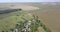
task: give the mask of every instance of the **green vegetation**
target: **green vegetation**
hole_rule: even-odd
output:
[[[23,11],[12,12],[15,13],[16,15],[13,15],[0,20],[0,29],[1,31],[7,31],[10,32],[13,31],[15,28],[19,28],[20,30],[23,29],[24,26],[23,25],[27,20],[31,20],[32,21],[32,25],[30,27],[31,28],[31,32],[36,32],[38,27],[40,27],[40,24],[43,30],[43,31],[46,29],[44,27],[43,25],[41,25],[41,21],[38,18],[40,18],[38,16],[35,16],[35,15],[31,15],[31,13],[27,13],[27,12],[22,13]],[[33,22],[33,20],[35,20],[35,22]],[[21,25],[17,25],[17,24],[21,24]],[[42,26],[43,26],[43,27]]]
[[[24,22],[25,20],[20,17],[26,18],[28,20],[31,19],[32,17],[26,13],[23,13],[21,12],[19,16],[16,15],[13,15],[0,20],[0,30],[5,30],[6,31],[8,30],[9,31],[10,29],[15,27],[15,25],[16,23],[21,21]],[[17,14],[18,12],[13,12]],[[12,14],[12,13],[11,13]],[[22,13],[22,14],[21,13]]]
[[[15,28],[19,28],[19,30],[23,29],[24,26],[22,25],[26,22],[28,21],[26,20],[30,20],[33,21],[33,19],[37,22],[32,22],[32,25],[30,26],[31,30],[31,32],[35,32],[39,30],[36,28],[39,28],[39,26],[42,31],[43,32],[52,32],[43,24],[38,16],[32,15],[30,14],[34,14],[36,11],[37,13],[41,11],[40,10],[44,9],[42,10],[47,9],[45,8],[49,6],[43,6],[41,5],[40,7],[40,5],[37,7],[41,8],[41,9],[33,11],[19,11],[13,12],[6,14],[1,14],[0,17],[0,32],[2,31],[3,32],[5,31],[6,32],[8,31],[9,32],[13,31]],[[33,5],[36,6],[38,5]],[[18,24],[19,24],[19,25],[18,26]],[[21,24],[21,25],[20,26],[20,24]]]

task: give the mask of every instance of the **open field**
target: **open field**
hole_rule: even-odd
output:
[[[25,4],[23,4],[21,5],[21,4],[14,4],[14,5],[11,5],[11,4],[10,5],[5,5],[5,6],[4,5],[0,5],[1,10],[6,10],[6,9],[19,9],[20,8],[22,9],[22,11],[20,11],[20,12],[18,11],[18,12],[11,12],[11,13],[7,13],[7,14],[0,14],[0,30],[7,30],[14,27],[17,22],[16,22],[16,17],[18,18],[18,21],[20,21],[19,19],[21,19],[16,16],[18,14],[22,16],[23,14],[26,16],[26,19],[32,18],[30,16],[29,17],[25,15],[29,13],[39,16],[43,24],[45,24],[47,28],[49,28],[52,32],[60,32],[60,25],[59,25],[60,24],[60,5],[42,5],[42,4],[27,4],[25,5]],[[22,18],[21,20],[25,21]],[[4,26],[7,26],[7,27],[4,27]],[[42,32],[38,30],[39,32]],[[9,24],[8,26],[7,24]],[[2,29],[5,28],[5,29]],[[1,25],[3,25],[1,26]],[[9,28],[7,29],[7,28]],[[2,7],[2,8],[1,8]],[[19,12],[19,13],[18,12]],[[20,16],[19,16],[20,17]],[[11,25],[11,26],[10,25]],[[40,27],[39,27],[40,28]],[[43,30],[43,29],[42,29]]]
[[[2,9],[0,10],[0,13],[2,13],[2,14],[0,14],[0,32],[2,31],[5,31],[5,32],[8,31],[8,32],[11,32],[10,29],[15,29],[16,27],[15,27],[18,22],[23,22],[23,23],[27,21],[25,19],[29,20],[33,18],[32,15],[30,15],[30,11],[36,10],[39,9],[38,7],[34,7],[34,6],[28,6],[27,4],[25,7],[24,5],[14,5],[12,7],[10,5],[6,5],[6,6],[2,5],[0,8]],[[37,32],[35,31],[37,29],[37,27],[36,28],[32,28],[32,27],[35,27],[35,25],[33,25],[30,27],[35,30],[32,30],[32,32]],[[12,9],[20,9],[21,8],[22,10],[20,11],[20,10],[17,11],[14,11]],[[42,31],[44,30],[44,32],[46,31],[42,28]],[[1,8],[2,6],[3,8]],[[23,18],[21,18],[22,16]],[[20,24],[23,25],[23,24]],[[21,26],[24,27],[24,26]],[[8,7],[10,7],[8,8]],[[12,11],[10,12],[10,11]],[[5,8],[4,8],[5,7]],[[6,11],[7,11],[7,12]],[[25,18],[25,19],[24,19]]]
[[[42,7],[44,7],[44,9],[40,9],[40,10],[35,12],[35,14],[39,16],[42,20],[42,21],[46,26],[50,28],[52,32],[60,32],[60,5],[54,5],[56,6],[52,5],[47,5]],[[37,12],[37,13],[36,14],[36,12]]]

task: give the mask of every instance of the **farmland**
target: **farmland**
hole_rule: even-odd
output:
[[[20,18],[23,17],[28,20],[33,19],[32,14],[33,16],[33,14],[39,17],[42,23],[53,32],[60,32],[60,24],[59,26],[60,22],[59,23],[60,19],[60,16],[59,18],[60,14],[60,10],[59,12],[60,8],[60,5],[53,5],[49,4],[51,5],[46,4],[46,5],[41,4],[37,4],[33,3],[35,4],[3,4],[5,5],[0,4],[0,9],[1,7],[0,11],[2,11],[3,9],[3,11],[7,9],[17,9],[21,8],[22,10],[21,11],[17,11],[4,14],[0,14],[0,30],[8,31],[6,30],[10,31],[10,29],[15,28],[15,24],[21,21],[23,22],[26,21]],[[45,32],[43,28],[39,27],[38,28],[38,32],[44,31],[42,32]],[[31,13],[32,15],[30,15]],[[40,31],[40,30],[41,30],[41,31]]]
[[[2,31],[7,32],[11,32],[13,28],[14,29],[18,29],[15,27],[18,22],[20,24],[20,21],[22,23],[26,22],[27,19],[27,21],[32,19],[33,19],[33,15],[32,17],[33,14],[31,15],[30,11],[37,10],[40,8],[32,6],[26,5],[21,6],[23,5],[13,5],[11,8],[11,5],[4,5],[6,6],[2,5],[0,8],[1,8],[0,11],[0,32],[4,32]],[[36,24],[32,25],[31,25],[30,29],[31,27],[31,32],[37,32],[35,30],[40,26],[38,23],[38,27],[37,24],[35,25]],[[42,31],[43,32],[44,32],[46,31],[42,28],[44,27],[41,27]],[[24,26],[23,24],[20,25],[23,25],[22,27],[25,29],[24,27],[25,23]],[[21,28],[18,27],[20,26],[17,26],[18,28],[24,30]],[[22,9],[23,10],[18,10],[18,9]],[[17,12],[16,10],[17,8]],[[26,23],[27,24],[29,22]],[[36,21],[35,23],[37,23]],[[35,28],[33,28],[34,26]],[[20,29],[19,31],[21,31]],[[6,7],[6,8],[5,9],[5,7]],[[9,8],[8,9],[8,7],[9,7]],[[33,23],[32,22],[32,24],[33,24]],[[28,27],[27,26],[27,28],[28,28]],[[36,26],[36,27],[35,27],[35,26]]]

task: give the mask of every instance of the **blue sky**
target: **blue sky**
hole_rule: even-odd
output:
[[[10,2],[8,3],[13,2],[60,2],[60,0],[0,0],[0,3]]]

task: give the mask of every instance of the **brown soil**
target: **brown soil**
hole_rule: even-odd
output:
[[[6,6],[8,5],[3,6],[5,5],[1,6],[0,5],[0,9],[20,9],[21,8],[23,10],[33,10],[40,9],[37,7],[26,5],[12,5],[14,6],[10,5]]]
[[[44,24],[51,29],[52,32],[60,32],[60,9],[52,9],[54,10],[51,9],[47,10],[49,9],[41,11],[38,13],[38,12],[35,14],[39,15],[39,16]]]

